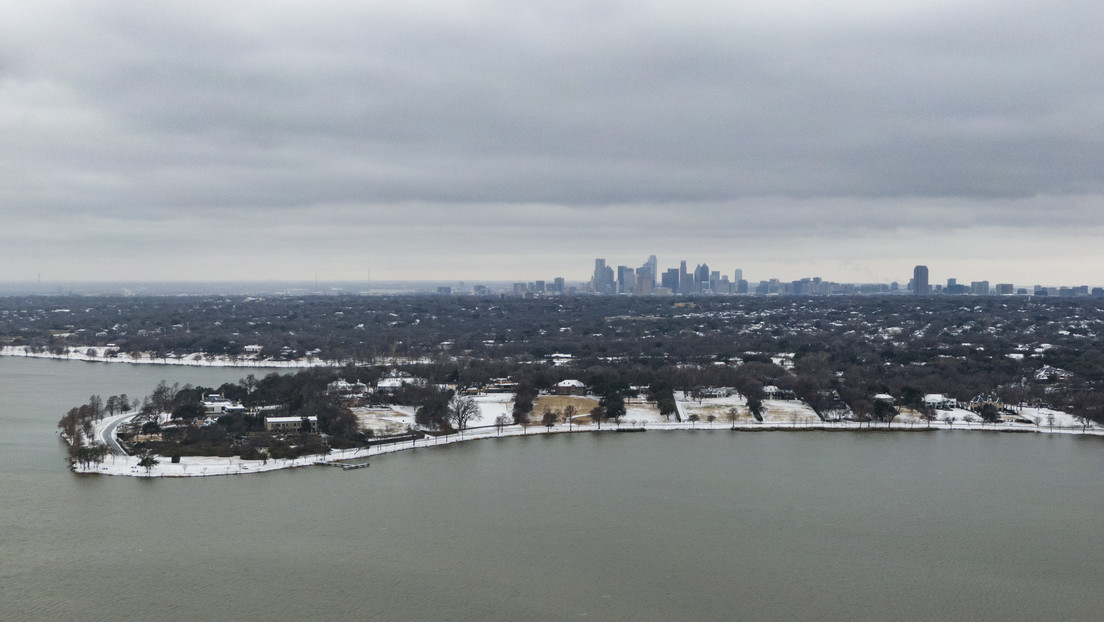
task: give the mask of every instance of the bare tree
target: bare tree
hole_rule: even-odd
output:
[[[563,415],[566,421],[569,425],[569,432],[571,429],[573,419],[577,412],[576,408],[572,405],[569,405],[564,408]]]
[[[454,395],[450,400],[448,406],[448,417],[449,421],[455,423],[458,430],[463,431],[467,426],[470,421],[479,417],[481,410],[477,402],[471,396],[466,396]]]
[[[510,424],[510,418],[505,415],[499,415],[495,420],[495,425],[499,434],[501,434],[505,426]]]
[[[542,423],[549,431],[556,424],[557,420],[557,414],[548,407],[546,407],[543,412],[542,419]]]
[[[605,409],[601,405],[593,407],[589,413],[590,418],[593,422],[597,423],[599,431],[601,428],[601,424],[605,417],[606,413]]]

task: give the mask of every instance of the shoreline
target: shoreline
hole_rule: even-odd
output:
[[[643,426],[620,426],[607,424],[600,429],[595,424],[573,425],[570,430],[562,423],[550,429],[535,424],[527,430],[518,425],[505,426],[500,433],[496,428],[480,428],[438,437],[429,436],[417,441],[331,451],[327,454],[314,454],[293,459],[243,460],[238,457],[182,457],[179,463],[171,463],[167,457],[157,455],[159,463],[148,470],[138,465],[139,457],[112,454],[101,463],[85,468],[78,464],[71,464],[71,471],[80,474],[156,478],[204,477],[258,473],[313,466],[340,466],[346,462],[401,452],[482,440],[566,434],[612,434],[636,432],[674,432],[678,431],[701,432],[867,432],[890,433],[982,432],[1024,434],[1058,434],[1062,435],[1104,437],[1104,428],[1077,429],[1042,427],[1029,428],[1010,424],[976,424],[959,422],[928,427],[920,425],[871,426],[856,422],[784,423],[744,423],[711,426],[681,423],[649,423]],[[100,436],[102,429],[98,425],[95,435]]]
[[[121,353],[115,357],[103,357],[104,347],[90,347],[97,352],[97,356],[88,356],[86,352],[90,348],[70,348],[63,354],[44,352],[30,352],[23,346],[0,346],[0,357],[47,359],[78,362],[174,366],[185,367],[213,367],[250,369],[255,368],[279,368],[298,369],[314,367],[339,367],[345,365],[341,362],[311,358],[283,361],[264,359],[259,360],[255,359],[247,360],[230,358],[222,356],[209,358],[201,353],[194,353],[178,357],[153,358],[149,353],[142,353],[137,357]]]

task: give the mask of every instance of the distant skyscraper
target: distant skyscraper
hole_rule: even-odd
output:
[[[694,273],[694,280],[698,283],[708,283],[710,274],[709,266],[704,263],[696,266]]]
[[[605,259],[599,258],[595,260],[595,269],[592,281],[592,288],[594,292],[601,294],[610,294],[615,293],[615,287],[614,274],[612,269],[606,265]]]
[[[914,284],[914,293],[918,295],[926,295],[930,293],[929,278],[929,274],[927,266],[923,265],[917,265],[914,269],[913,286]]]
[[[635,291],[636,278],[634,269],[624,266],[619,266],[617,270],[618,293],[634,293]]]
[[[690,294],[695,293],[695,289],[693,275],[687,271],[687,262],[684,260],[680,262],[679,275],[679,285],[678,292],[684,294]]]
[[[672,292],[678,292],[680,281],[680,274],[678,269],[672,268],[666,271],[661,277],[661,286],[668,289]]]
[[[743,274],[743,270],[739,268],[738,268],[734,270],[734,282],[738,282],[744,279]]]

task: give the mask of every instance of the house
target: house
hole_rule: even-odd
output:
[[[885,402],[891,405],[894,404],[895,400],[890,394],[880,393],[873,396],[873,400],[876,402]]]
[[[407,372],[396,369],[393,369],[384,377],[377,381],[376,388],[381,391],[393,391],[407,385],[416,386],[424,386],[426,381]]]
[[[242,350],[247,354],[259,355],[263,350],[263,346],[254,344],[249,345],[245,345]]]
[[[485,393],[513,393],[517,391],[518,383],[512,381],[508,378],[493,378],[485,387]]]
[[[318,433],[318,422],[316,416],[298,417],[265,417],[265,427],[266,431],[278,433],[298,433],[303,431],[304,423],[305,418],[310,433]]]
[[[792,400],[796,399],[794,391],[790,389],[783,389],[773,385],[768,385],[763,387],[763,394],[766,399],[777,400]]]
[[[217,393],[211,393],[205,395],[201,403],[206,414],[217,414],[240,413],[246,410],[241,404],[233,402]]]
[[[691,393],[696,396],[700,396],[700,398],[722,398],[730,396],[735,390],[725,387],[703,387],[696,387]]]
[[[362,395],[367,393],[368,389],[367,385],[361,382],[350,383],[342,378],[334,381],[327,385],[326,392],[329,395]]]
[[[946,396],[942,394],[926,394],[923,399],[923,403],[926,408],[941,410],[951,410],[957,406],[957,400]]]
[[[578,396],[586,396],[587,392],[586,385],[581,381],[573,379],[567,379],[556,384],[551,392],[555,395]]]
[[[998,410],[1002,410],[1005,406],[1002,400],[994,393],[984,394],[973,397],[969,403],[969,410],[978,411],[984,406],[988,404],[993,406]]]
[[[784,369],[792,370],[794,367],[794,353],[781,353],[777,355],[771,356],[772,363]]]
[[[1035,380],[1042,382],[1053,382],[1069,380],[1073,375],[1066,370],[1048,365],[1044,365],[1035,372]]]

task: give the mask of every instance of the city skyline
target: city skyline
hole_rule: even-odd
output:
[[[652,294],[675,295],[718,294],[811,294],[816,295],[902,293],[917,295],[984,295],[1089,296],[1104,296],[1104,288],[1086,284],[1072,284],[995,282],[991,284],[990,280],[971,280],[969,285],[959,284],[957,276],[946,276],[946,283],[931,283],[929,267],[921,264],[914,265],[911,277],[907,281],[837,282],[817,276],[807,276],[791,280],[771,276],[749,280],[745,279],[743,268],[734,268],[728,273],[713,269],[706,263],[696,264],[692,271],[687,260],[679,260],[678,266],[660,270],[656,255],[651,255],[639,269],[624,265],[612,266],[603,258],[595,258],[594,273],[581,291],[596,294]]]
[[[592,272],[585,276],[577,269],[558,274],[544,269],[518,279],[469,278],[377,279],[366,278],[334,279],[316,274],[312,279],[117,280],[0,280],[0,293],[54,294],[75,291],[80,293],[141,292],[150,291],[160,294],[172,292],[189,293],[219,292],[232,293],[272,292],[282,290],[304,293],[340,292],[381,293],[409,291],[487,294],[519,292],[599,294],[635,293],[672,295],[709,293],[742,294],[794,293],[788,286],[800,284],[855,286],[855,290],[845,289],[831,293],[916,293],[915,282],[918,275],[923,275],[927,294],[1039,294],[1039,288],[1053,290],[1050,295],[1059,295],[1060,291],[1071,290],[1077,295],[1087,295],[1100,288],[1098,281],[1081,282],[1063,281],[1060,275],[1039,282],[983,280],[974,280],[978,275],[967,275],[962,282],[952,266],[945,277],[937,272],[933,281],[926,265],[915,264],[909,274],[891,280],[835,280],[817,274],[786,278],[766,273],[745,275],[745,268],[713,269],[720,266],[679,259],[669,267],[663,266],[657,255],[651,254],[638,266],[610,263],[604,257],[595,259]],[[605,270],[609,280],[598,283],[599,270]],[[822,287],[797,293],[830,293]],[[627,277],[634,285],[626,291],[624,284]],[[642,279],[648,281],[647,289],[641,291]],[[700,288],[703,281],[710,285],[704,292]],[[770,290],[756,289],[763,284],[769,285]]]

